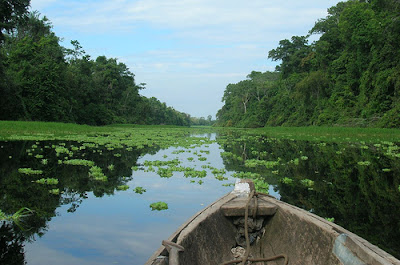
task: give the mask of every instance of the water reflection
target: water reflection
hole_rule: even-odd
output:
[[[104,146],[94,146],[82,148],[83,143],[71,142],[3,142],[1,152],[1,169],[4,173],[1,178],[1,195],[0,208],[7,213],[13,213],[22,206],[31,208],[36,213],[26,220],[27,229],[23,230],[13,224],[3,224],[12,227],[11,237],[7,237],[7,233],[3,231],[0,237],[10,245],[21,237],[20,244],[13,244],[20,249],[9,255],[20,258],[19,264],[26,262],[30,264],[142,264],[179,225],[195,213],[232,189],[225,187],[210,174],[202,179],[202,185],[178,173],[169,178],[162,178],[155,172],[139,170],[132,173],[131,167],[149,161],[178,159],[183,166],[201,170],[202,166],[212,162],[214,166],[223,167],[219,145],[205,138],[190,148],[182,148],[172,147],[162,150],[155,147],[138,152],[134,150],[129,151],[122,149],[109,150]],[[89,180],[88,175],[88,167],[69,165],[62,162],[78,158],[93,162],[102,169],[109,180],[105,182]],[[61,192],[57,195],[49,193],[49,187],[32,182],[38,178],[59,178],[57,187]],[[164,200],[170,208],[166,211],[151,211],[149,204]],[[44,171],[40,176],[20,174],[18,168],[30,168]],[[141,195],[132,191],[136,187],[143,187],[147,191]],[[55,150],[60,146],[74,153],[70,156],[68,151],[63,151],[60,156]],[[119,185],[129,185],[128,191],[117,191]],[[200,161],[200,154],[208,159]],[[177,149],[186,151],[176,154]],[[187,157],[194,157],[191,162]],[[207,153],[199,152],[208,149]]]
[[[371,144],[359,143],[330,143],[272,139],[260,136],[248,135],[221,136],[220,141],[228,155],[224,155],[226,167],[233,171],[250,171],[259,173],[271,184],[275,185],[275,189],[281,196],[281,200],[313,212],[320,216],[332,219],[336,223],[361,236],[399,258],[400,254],[400,171],[399,148],[396,144],[387,142]],[[265,163],[250,163],[250,161],[261,160]]]
[[[0,230],[1,264],[8,264],[11,258],[18,264],[107,264],[143,264],[152,253],[178,226],[195,213],[231,190],[233,187],[221,185],[235,182],[231,175],[235,172],[251,172],[259,174],[270,186],[270,193],[284,201],[314,212],[322,217],[333,218],[335,222],[358,234],[396,256],[400,257],[400,176],[399,150],[398,145],[391,143],[328,143],[272,139],[261,136],[230,132],[226,134],[213,134],[195,135],[197,141],[184,147],[170,147],[162,150],[154,145],[138,151],[131,148],[113,148],[109,146],[77,142],[43,142],[21,141],[0,143],[0,209],[9,214],[15,212],[22,207],[28,207],[35,211],[34,215],[25,220],[23,229],[11,223],[2,222]],[[170,161],[176,159],[180,162],[178,167],[192,170],[194,175],[202,171],[206,172],[205,178],[191,177],[183,171],[174,171],[171,177],[161,177],[155,165],[152,171],[145,161]],[[107,182],[95,181],[88,177],[89,166],[68,165],[63,161],[80,159],[94,162],[108,178]],[[60,183],[52,187],[31,182],[41,178],[57,178]],[[151,211],[149,204],[158,201],[167,202],[169,209],[165,211]],[[21,174],[19,168],[30,168],[44,171],[40,176]],[[220,181],[216,177],[212,169],[226,170]],[[134,192],[134,187],[142,187],[147,191],[140,195]],[[49,193],[49,188],[59,188],[59,195]],[[129,189],[125,191],[116,190],[120,185],[128,185]],[[140,170],[132,171],[132,166],[138,166]]]

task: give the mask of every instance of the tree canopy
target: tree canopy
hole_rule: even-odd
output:
[[[396,127],[400,126],[400,2],[396,0],[351,0],[346,2],[341,2],[328,9],[328,16],[318,20],[306,36],[294,36],[290,39],[281,40],[278,47],[267,54],[269,58],[280,63],[274,72],[259,73],[254,72],[245,80],[227,86],[222,100],[224,104],[217,115],[219,125],[230,126],[250,127],[287,125],[292,126],[325,125]],[[308,37],[317,33],[320,38],[309,45]],[[254,93],[257,89],[266,92],[260,94]],[[258,83],[254,82],[255,74],[259,77]]]
[[[27,12],[30,1],[18,0],[1,2],[0,26],[1,31],[0,40],[0,119],[8,120],[58,121],[94,125],[104,125],[114,123],[161,124],[190,126],[190,116],[167,106],[155,98],[147,98],[139,94],[140,90],[145,88],[143,84],[136,84],[134,75],[125,64],[120,62],[116,59],[103,56],[92,59],[83,49],[79,42],[75,40],[71,42],[73,48],[69,49],[60,45],[60,38],[53,32],[51,23],[46,17],[42,17],[38,12]]]

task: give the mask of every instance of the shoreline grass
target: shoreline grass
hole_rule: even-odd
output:
[[[268,137],[299,140],[338,142],[361,141],[369,142],[374,141],[385,141],[400,142],[400,129],[378,128],[338,127],[320,127],[316,126],[304,127],[269,127],[249,129],[237,128],[215,127],[205,127],[201,128],[197,127],[185,127],[162,125],[149,125],[119,124],[103,126],[96,126],[82,125],[70,123],[48,122],[20,121],[0,121],[0,140],[24,140],[36,137],[39,140],[51,140],[80,135],[84,135],[109,134],[128,131],[157,129],[168,130],[183,130],[195,132],[199,130],[204,130],[208,132],[242,131],[252,134],[264,135]]]
[[[115,131],[117,130],[117,128],[109,127],[98,127],[86,125],[82,125],[71,123],[49,122],[25,121],[0,121],[0,138],[4,138],[8,136],[15,135],[45,135],[62,136],[74,134],[95,133],[105,133]]]
[[[253,129],[255,133],[257,133],[278,138],[283,138],[299,140],[315,140],[331,142],[363,141],[367,142],[380,140],[381,141],[385,141],[400,142],[400,129],[378,128],[343,127],[325,127],[312,126],[308,127],[268,127]]]

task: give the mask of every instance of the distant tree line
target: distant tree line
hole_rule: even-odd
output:
[[[127,66],[116,59],[103,56],[93,59],[85,53],[78,41],[71,41],[73,49],[68,49],[60,45],[60,39],[52,30],[51,24],[46,17],[42,17],[36,12],[28,12],[30,1],[22,0],[9,0],[0,2],[0,120],[9,120],[61,121],[93,125],[103,125],[115,123],[190,125],[190,116],[167,106],[155,98],[147,98],[138,94],[145,84],[135,84],[134,75]]]
[[[210,114],[207,118],[207,119],[203,117],[198,118],[196,117],[191,117],[191,125],[200,126],[213,126],[215,124],[215,120],[212,120],[212,116]]]
[[[268,126],[297,126],[320,125],[400,127],[400,0],[348,0],[328,9],[328,16],[317,21],[307,36],[294,36],[289,40],[281,40],[278,47],[269,52],[268,58],[280,62],[275,72],[253,72],[247,76],[247,79],[227,86],[223,98],[224,106],[217,112],[217,124],[224,126],[257,127]],[[320,39],[308,45],[308,37],[313,34],[318,34]]]

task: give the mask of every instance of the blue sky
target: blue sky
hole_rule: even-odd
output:
[[[277,47],[280,40],[307,34],[317,20],[327,15],[327,8],[336,5],[339,1],[331,0],[216,0],[51,0],[31,0],[31,8],[51,19],[56,35],[64,39],[62,45],[67,46],[71,40],[78,40],[86,52],[94,58],[100,55],[116,58],[127,65],[134,74],[137,83],[146,83],[146,89],[140,93],[148,97],[155,97],[180,111],[185,112],[195,117],[206,117],[210,115],[214,116],[223,104],[221,100],[226,86],[244,79],[252,71],[273,71],[276,64],[267,58],[268,51]]]

